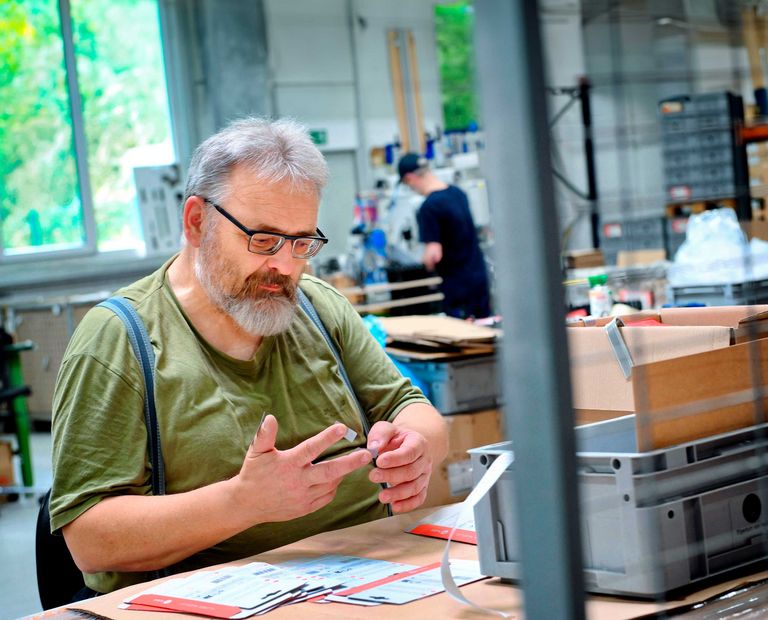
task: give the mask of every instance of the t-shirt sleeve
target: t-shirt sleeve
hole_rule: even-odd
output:
[[[312,297],[326,328],[339,349],[345,368],[357,396],[371,424],[381,420],[390,421],[408,404],[419,402],[430,403],[423,393],[401,374],[384,350],[369,332],[359,315],[345,297],[324,282],[317,285],[326,288],[327,292],[320,296]]]
[[[419,228],[419,239],[421,243],[441,242],[440,225],[439,223],[438,212],[434,203],[434,198],[428,197],[424,202],[417,212],[417,221]]]
[[[119,494],[148,494],[150,490],[150,474],[147,457],[147,435],[143,417],[144,402],[143,380],[132,352],[122,323],[108,310],[99,308],[89,312],[74,335],[63,360],[54,390],[52,435],[53,453],[53,477],[50,510],[52,531],[58,530],[107,496]]]

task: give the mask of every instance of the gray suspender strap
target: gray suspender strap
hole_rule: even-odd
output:
[[[321,333],[330,349],[338,365],[339,371],[343,380],[353,397],[364,432],[367,438],[370,428],[369,424],[364,411],[358,399],[347,373],[338,351],[314,307],[301,288],[297,289],[299,304]]]
[[[125,298],[114,296],[97,305],[111,310],[120,318],[125,325],[132,348],[140,364],[145,383],[144,415],[148,434],[148,448],[150,459],[152,478],[151,482],[153,495],[165,495],[165,487],[164,462],[162,455],[160,435],[154,396],[154,371],[155,363],[153,350],[143,322],[132,305]]]
[[[355,403],[365,436],[367,438],[370,428],[367,418],[351,383],[337,348],[333,342],[317,312],[311,302],[301,289],[297,288],[298,301],[300,306],[322,334],[337,363],[340,375],[352,396]],[[386,504],[386,507],[388,516],[393,516],[392,510],[390,504]],[[382,488],[387,488],[386,483],[381,483]]]
[[[113,311],[125,325],[130,342],[135,355],[140,364],[145,384],[144,414],[148,437],[148,450],[151,467],[151,485],[153,495],[165,495],[164,461],[162,455],[159,427],[154,396],[154,376],[155,362],[154,353],[144,323],[132,305],[124,297],[112,296],[98,305]],[[163,577],[169,575],[167,569],[151,571],[152,579]]]

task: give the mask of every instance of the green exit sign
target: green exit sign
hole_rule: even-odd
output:
[[[312,141],[317,145],[326,145],[328,141],[328,135],[327,130],[323,129],[313,129],[309,131]]]

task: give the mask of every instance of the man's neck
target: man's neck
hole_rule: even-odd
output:
[[[437,177],[431,174],[426,178],[424,179],[423,192],[424,195],[427,196],[433,192],[445,190],[448,186],[448,185]]]
[[[194,259],[187,246],[170,266],[167,273],[171,288],[186,315],[200,335],[212,346],[235,359],[248,360],[252,359],[263,339],[263,336],[256,336],[245,331],[228,315],[212,304],[194,273]]]

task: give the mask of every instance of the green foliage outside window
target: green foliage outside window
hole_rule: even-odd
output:
[[[83,243],[82,219],[78,191],[58,14],[56,1],[24,2],[11,0],[0,3],[0,220],[2,224],[2,239],[5,248],[21,248],[40,245],[77,246]]]
[[[63,54],[63,46],[57,0],[1,0],[0,5],[0,217],[3,246],[8,253],[82,246],[85,238]],[[87,148],[88,170],[99,249],[138,247],[141,238],[132,177],[133,166],[164,164],[173,160],[156,0],[70,0],[73,38]]]
[[[156,0],[71,0],[74,39],[89,158],[89,167],[97,230],[99,249],[135,247],[141,236],[132,175],[132,167],[173,163],[173,153],[170,143],[168,108]]]
[[[443,112],[446,130],[466,130],[474,124],[478,124],[473,37],[474,23],[473,3],[464,1],[435,5],[435,19],[438,59],[441,82]]]

